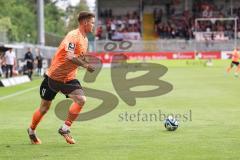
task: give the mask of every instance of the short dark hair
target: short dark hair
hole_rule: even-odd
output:
[[[78,22],[80,22],[86,19],[94,18],[95,16],[93,13],[85,11],[81,11],[79,14],[78,18]]]

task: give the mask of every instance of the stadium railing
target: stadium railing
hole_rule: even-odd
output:
[[[193,40],[158,40],[156,41],[128,41],[131,43],[131,47],[127,47],[123,49],[120,47],[121,43],[123,44],[123,41],[97,41],[96,40],[94,49],[95,48],[94,52],[147,52],[158,52],[167,51],[171,52],[192,51],[229,51],[233,50],[234,46],[234,40],[222,41],[211,41],[205,42],[201,41],[201,42]],[[19,49],[16,49],[17,58],[20,59],[24,58],[24,54],[26,53],[28,47],[32,48],[34,54],[34,48],[38,47],[41,51],[43,54],[44,58],[49,59],[51,59],[57,49],[56,47],[43,46],[31,45],[27,44],[29,45],[24,45],[24,47]],[[115,44],[116,47],[117,48],[111,51],[105,49],[108,44],[110,48],[112,44]],[[238,40],[237,44],[239,44],[240,40]],[[124,45],[128,45],[128,43],[124,44]]]
[[[120,46],[122,42],[102,41],[96,41],[96,52],[106,52],[106,47],[108,44],[110,48],[111,46],[109,42],[116,44],[116,48],[113,52],[125,51],[128,52],[152,52],[169,51],[173,51],[175,52],[182,51],[226,51],[233,50],[234,46],[234,40],[220,41],[206,41],[186,40],[159,40],[155,41],[130,41],[131,45],[132,44],[130,48],[122,50]]]

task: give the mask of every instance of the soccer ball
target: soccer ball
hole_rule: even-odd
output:
[[[169,116],[165,119],[164,124],[165,128],[169,131],[174,131],[178,128],[179,124],[179,121],[171,116]]]

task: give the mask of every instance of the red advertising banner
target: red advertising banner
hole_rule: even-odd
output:
[[[173,53],[174,57],[173,55],[173,59],[195,59],[195,53],[193,52],[182,52],[178,53]]]
[[[190,51],[188,52],[133,52],[115,53],[102,53],[104,52],[98,53],[94,53],[90,54],[93,55],[97,57],[102,60],[102,63],[110,63],[112,62],[112,58],[114,55],[118,55],[123,54],[126,59],[129,60],[165,60],[184,59],[194,59],[197,57],[201,59],[221,59],[221,52],[219,51],[200,52],[198,52],[197,56],[196,56],[194,51]],[[121,55],[119,58],[121,59]]]
[[[203,59],[221,59],[221,52],[219,51],[209,51],[207,52],[198,52],[202,55],[201,56],[200,58]]]

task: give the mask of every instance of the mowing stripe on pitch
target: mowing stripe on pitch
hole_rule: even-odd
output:
[[[37,87],[33,87],[28,89],[17,92],[16,93],[1,97],[0,96],[0,101],[3,100],[16,96],[23,94],[36,89],[40,87],[38,85]]]

